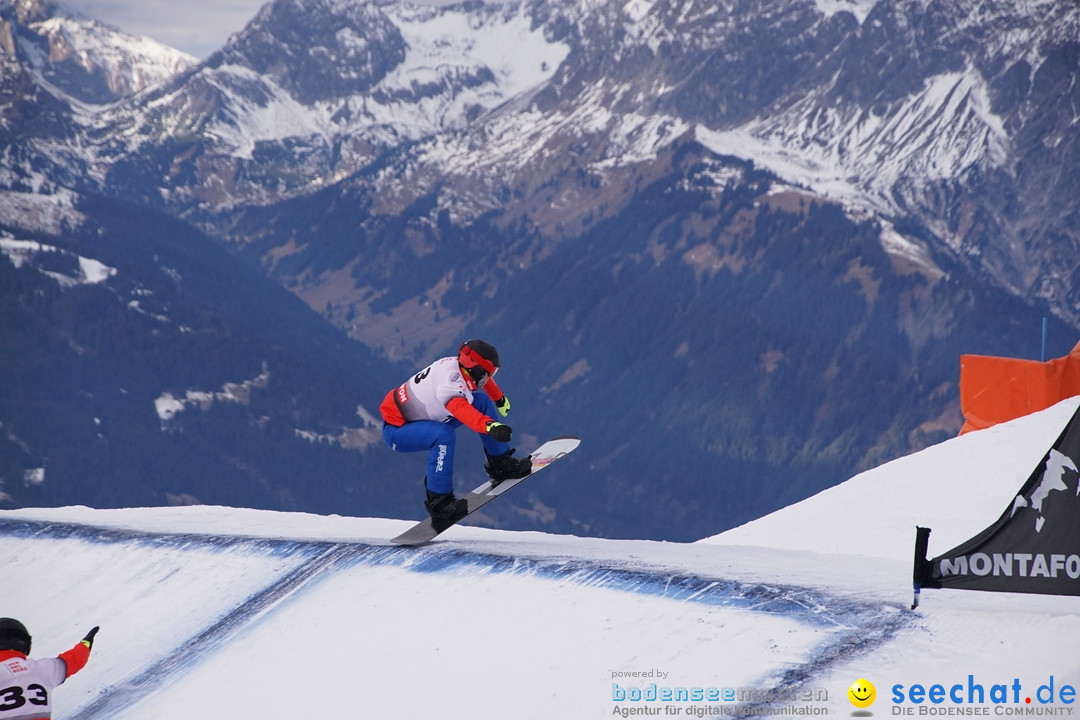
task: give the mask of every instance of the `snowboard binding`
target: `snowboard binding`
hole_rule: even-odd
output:
[[[433,493],[428,490],[425,506],[431,518],[433,526],[439,531],[443,530],[457,522],[468,514],[468,501],[463,498],[456,498],[453,493],[443,494]]]
[[[484,467],[493,487],[508,479],[518,479],[527,477],[532,472],[532,457],[513,458],[514,448],[506,452],[498,456],[486,455],[487,461]]]

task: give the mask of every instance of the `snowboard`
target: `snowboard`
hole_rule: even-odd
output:
[[[555,438],[544,443],[531,454],[532,468],[530,474],[523,478],[510,479],[494,484],[489,480],[464,496],[468,502],[468,513],[458,521],[468,516],[573,450],[581,443],[579,438],[566,436]],[[400,535],[394,538],[389,542],[402,545],[420,545],[432,540],[451,526],[437,527],[433,524],[432,519],[428,517]]]

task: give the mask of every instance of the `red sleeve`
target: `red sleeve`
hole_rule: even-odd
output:
[[[478,433],[487,433],[487,424],[493,420],[474,408],[464,397],[453,397],[446,405],[447,409],[452,415],[466,426]]]
[[[80,642],[72,648],[58,656],[66,664],[66,678],[69,678],[83,668],[86,664],[89,658],[90,652],[90,648],[82,642]]]
[[[493,378],[489,377],[483,388],[492,400],[497,403],[504,397],[504,394],[495,382]]]

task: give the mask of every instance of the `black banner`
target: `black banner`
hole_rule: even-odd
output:
[[[973,538],[933,560],[921,560],[917,544],[914,575],[916,587],[962,589],[1080,596],[1080,444],[1080,408],[1060,436],[997,522]],[[919,529],[923,544],[924,559],[927,530]]]

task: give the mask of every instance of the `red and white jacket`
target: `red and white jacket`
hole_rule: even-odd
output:
[[[52,690],[85,666],[90,654],[90,649],[85,643],[81,642],[53,659],[30,659],[20,652],[12,650],[0,651],[0,720],[50,720],[52,713]]]
[[[438,360],[395,389],[389,392],[380,406],[380,412],[385,422],[395,426],[401,426],[408,422],[423,420],[446,422],[453,418],[459,420],[467,427],[479,433],[485,433],[487,424],[494,420],[472,407],[473,392],[482,389],[497,403],[503,398],[503,394],[492,378],[488,379],[480,389],[467,374],[461,372],[457,357],[446,357]]]

